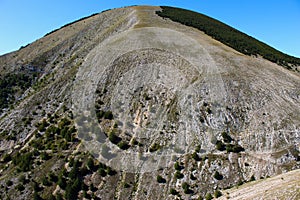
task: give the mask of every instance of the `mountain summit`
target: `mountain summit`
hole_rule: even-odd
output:
[[[276,184],[276,189],[267,192],[265,199],[277,196],[284,199],[299,198],[299,183],[294,178],[299,176],[300,92],[299,59],[282,53],[218,21],[195,12],[169,7],[134,6],[106,11],[63,26],[31,44],[16,51],[0,57],[1,112],[0,127],[0,175],[1,199],[191,199],[211,199],[215,197],[239,199],[238,193],[247,200],[247,186],[253,191],[264,185],[267,189]],[[264,191],[254,194],[249,192],[249,199],[264,196]],[[227,188],[243,185],[242,192]],[[285,191],[286,196],[282,196],[278,191]]]

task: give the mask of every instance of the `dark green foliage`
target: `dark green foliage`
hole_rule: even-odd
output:
[[[217,20],[211,18],[207,16],[195,12],[177,8],[162,6],[162,11],[156,11],[157,14],[162,17],[169,18],[174,21],[184,24],[184,25],[191,26],[200,30],[217,40],[227,45],[244,54],[249,55],[260,55],[266,59],[284,66],[289,67],[288,63],[295,65],[300,65],[300,59],[283,53],[237,30]]]
[[[91,170],[95,169],[93,168],[95,167],[93,158],[89,158],[87,162],[87,167]]]
[[[45,161],[50,159],[52,157],[46,152],[41,152],[40,156],[42,160],[46,160]]]
[[[65,176],[64,178],[63,174],[60,174],[58,177],[58,179],[57,184],[61,187],[59,188],[65,189],[67,184],[66,181]]]
[[[127,142],[123,141],[119,142],[117,145],[120,149],[125,150],[129,148],[130,147]]]
[[[36,74],[28,75],[20,73],[16,74],[15,74],[10,73],[3,77],[0,76],[0,114],[2,110],[2,109],[7,108],[15,101],[14,94],[18,92],[22,92],[24,91],[31,86],[33,81]]]
[[[233,140],[228,133],[224,132],[221,133],[223,134],[221,134],[223,138],[223,141],[226,143],[230,143],[232,140],[233,142]]]
[[[157,182],[160,183],[166,183],[166,178],[165,180],[162,176],[158,175],[157,176]]]
[[[115,132],[113,132],[113,131],[109,133],[108,137],[109,139],[112,143],[117,145],[121,140],[121,138],[116,135]]]
[[[197,152],[195,152],[192,154],[192,158],[196,161],[201,161],[201,159],[198,155]]]
[[[155,143],[150,147],[149,151],[152,152],[154,152],[160,149],[161,147],[159,144]]]
[[[108,166],[106,170],[108,175],[112,176],[118,173],[116,171],[109,167]]]
[[[18,180],[19,180],[20,183],[25,184],[26,182],[26,177],[23,175],[21,175]]]
[[[241,152],[245,150],[244,148],[237,144],[227,144],[226,147],[226,151],[228,152],[232,152],[237,153]]]
[[[113,118],[113,113],[110,111],[106,111],[104,114],[104,118],[107,119],[112,120]]]
[[[99,171],[98,172],[100,176],[105,177],[107,175],[107,171],[106,173],[105,169],[101,168],[97,170]]]
[[[216,143],[216,149],[220,151],[225,151],[226,149],[226,145],[222,143],[222,142],[218,140]]]
[[[108,175],[112,176],[116,174],[116,171],[115,171],[108,166],[107,166],[104,164],[103,163],[99,163],[98,169],[98,173],[103,177],[106,177],[104,176]]]
[[[11,158],[10,154],[5,154],[3,158],[3,162],[6,162],[4,163],[11,161],[12,158]]]
[[[185,168],[177,162],[174,164],[175,171],[176,170],[180,171]]]
[[[65,198],[68,200],[72,200],[77,199],[78,193],[80,191],[81,187],[81,180],[78,178],[76,178],[74,182],[67,185],[65,192]]]
[[[47,177],[43,177],[42,182],[43,185],[46,186],[50,186],[52,184],[48,179]]]
[[[16,190],[21,191],[22,191],[26,188],[22,185],[24,184],[19,183],[21,184],[19,184],[16,186]]]
[[[38,183],[37,182],[33,182],[33,185],[32,185],[34,192],[39,192],[41,189]]]
[[[255,181],[255,176],[253,174],[250,179],[250,181]]]
[[[218,190],[217,189],[214,193],[214,197],[217,198],[222,196],[222,193]]]
[[[17,153],[13,158],[13,163],[17,166],[17,170],[23,172],[28,171],[33,168],[33,152],[29,152],[25,153]]]
[[[215,172],[213,177],[218,180],[222,180],[223,179],[223,175],[221,174],[217,171]]]
[[[170,189],[170,194],[174,195],[178,195],[180,193],[173,188]]]
[[[174,175],[175,178],[178,179],[182,179],[184,176],[180,171],[176,171]]]
[[[188,183],[184,182],[183,184],[182,182],[182,187],[184,191],[185,194],[190,194],[194,192],[188,187],[190,187]]]
[[[209,193],[207,193],[205,197],[205,200],[212,200],[213,198],[213,196]]]
[[[6,180],[6,185],[9,186],[10,186],[14,183],[10,180],[8,180],[7,182]]]
[[[197,180],[197,179],[191,172],[190,177],[190,179],[193,180]]]
[[[98,120],[101,121],[101,119],[104,119],[102,118],[110,120],[114,119],[114,117],[112,111],[105,111],[97,109],[96,111],[96,115]]]
[[[42,199],[36,191],[35,191],[33,195],[33,199],[36,200],[42,200]]]
[[[125,182],[124,184],[124,188],[130,188],[130,184],[129,184]]]

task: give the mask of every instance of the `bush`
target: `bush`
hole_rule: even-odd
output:
[[[13,184],[14,183],[10,180],[9,179],[6,183],[7,186],[12,186]]]
[[[216,149],[220,151],[225,151],[226,149],[225,143],[224,145],[221,141],[218,140],[216,143]]]
[[[230,137],[231,136],[226,133],[227,132],[222,132],[222,134],[221,134],[223,138],[223,140],[225,143],[229,143],[234,140]]]
[[[11,161],[12,158],[11,158],[10,154],[5,154],[3,158],[4,163],[5,162],[7,162]]]
[[[105,177],[107,174],[105,170],[106,169],[101,168],[97,170],[99,171],[98,172],[100,176]]]
[[[120,136],[119,138],[113,131],[109,133],[108,137],[110,141],[111,143],[112,141],[112,143],[117,145],[121,140]]]
[[[188,187],[190,187],[188,183],[184,182],[182,185],[182,187],[184,191],[185,194],[190,194],[194,191],[190,190],[190,188]]]
[[[218,180],[222,180],[223,179],[223,175],[222,175],[217,171],[215,172],[213,177]]]
[[[22,185],[24,184],[21,184],[21,183],[17,185],[16,188],[18,191],[22,191],[26,188]]]
[[[237,144],[227,144],[226,147],[226,151],[228,152],[232,152],[237,153],[241,152],[245,150],[244,148]]]
[[[174,175],[175,178],[177,179],[181,179],[185,176],[181,173],[180,172],[180,171],[176,171]]]
[[[207,193],[205,197],[205,200],[212,200],[213,198],[213,196],[209,193]]]
[[[174,195],[178,195],[180,193],[173,188],[170,189],[170,194]]]
[[[185,168],[177,162],[174,164],[175,171],[176,170],[180,171]]]
[[[195,152],[192,154],[192,158],[196,161],[201,161],[201,159],[198,155],[197,152]]]
[[[255,181],[255,176],[253,174],[250,179],[250,181]]]
[[[87,162],[87,166],[89,170],[93,170],[95,166],[94,164],[94,160],[91,158],[89,158]]]
[[[110,111],[106,111],[104,114],[104,118],[107,119],[111,120],[115,117],[113,117],[113,113]]]
[[[155,143],[150,147],[149,151],[152,152],[154,152],[160,149],[161,147],[159,144]]]
[[[158,175],[157,176],[157,182],[160,183],[166,183],[166,178],[165,180],[162,176]]]
[[[125,150],[129,148],[130,147],[127,142],[123,141],[119,142],[117,145],[120,149]]]
[[[222,193],[218,190],[217,189],[214,193],[214,197],[217,198],[222,196]]]

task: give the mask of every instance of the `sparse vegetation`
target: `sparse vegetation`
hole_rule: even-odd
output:
[[[162,176],[158,175],[157,176],[157,182],[160,183],[166,183],[166,178],[165,180]]]
[[[2,77],[0,75],[0,114],[2,111],[2,109],[7,108],[13,103],[16,101],[15,96],[16,93],[22,93],[33,84],[34,79],[37,75],[36,73],[29,75],[22,73],[16,73],[14,74],[8,74]]]
[[[214,178],[218,180],[222,180],[223,179],[223,175],[221,174],[217,171],[216,170],[213,176]]]

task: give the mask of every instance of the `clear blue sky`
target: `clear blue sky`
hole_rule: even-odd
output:
[[[268,44],[285,53],[298,57],[300,57],[300,0],[182,0],[178,1],[164,0],[132,0],[124,1],[108,0],[104,1],[98,0],[90,0],[86,1],[82,0],[0,0],[0,55],[17,49],[21,46],[32,42],[51,31],[77,19],[96,13],[106,9],[132,5],[166,5],[184,8],[196,11],[217,19]]]

